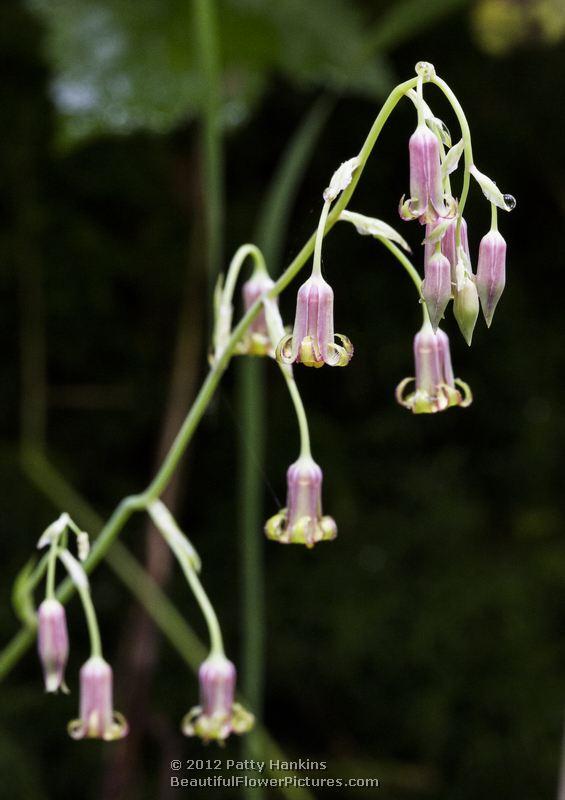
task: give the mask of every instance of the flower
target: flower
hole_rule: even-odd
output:
[[[311,276],[298,290],[295,321],[293,333],[282,338],[276,350],[277,359],[286,364],[302,363],[308,366],[321,367],[324,363],[333,366],[346,366],[352,358],[353,346],[348,338],[339,334],[334,334],[333,305],[333,290],[320,274],[313,272]],[[335,336],[342,342],[341,346],[335,343]]]
[[[410,197],[406,202],[402,196],[399,207],[399,212],[402,219],[409,220],[418,218],[421,223],[433,222],[438,217],[446,218],[454,216],[456,207],[455,199],[444,197],[441,169],[440,147],[438,138],[424,122],[419,124],[409,141],[410,173]]]
[[[65,610],[63,605],[57,599],[45,599],[40,605],[38,611],[38,650],[43,669],[46,692],[68,691],[64,681],[64,673],[68,658],[69,644]]]
[[[92,738],[97,738],[109,741],[121,738],[127,735],[129,727],[127,722],[123,715],[113,710],[113,678],[111,666],[100,656],[93,656],[85,662],[80,671],[80,718],[70,722],[68,726],[68,732],[73,739]]]
[[[245,337],[240,346],[238,352],[257,356],[274,355],[269,336],[266,318],[263,308],[249,327]],[[243,303],[245,312],[266,292],[275,284],[265,271],[256,271],[248,281],[242,286]],[[278,297],[273,302],[278,303]]]
[[[201,665],[199,671],[200,705],[193,708],[184,718],[181,725],[182,731],[186,736],[198,736],[206,742],[216,739],[221,745],[231,733],[242,734],[247,732],[254,726],[254,716],[243,708],[240,704],[234,702],[236,679],[236,668],[224,655],[215,654],[208,657]]]
[[[426,321],[414,339],[414,349],[416,378],[405,378],[396,388],[396,400],[414,413],[433,413],[444,410],[455,405],[466,407],[472,403],[472,393],[467,384],[453,376],[448,336],[439,328],[435,333]],[[405,389],[414,380],[416,390],[405,396]]]
[[[482,239],[479,246],[476,283],[483,312],[488,328],[491,324],[495,309],[505,287],[506,265],[506,242],[500,233],[496,230],[491,230]]]
[[[436,331],[452,295],[451,278],[451,270],[449,261],[442,253],[438,251],[425,261],[425,277],[421,289],[429,315],[432,327]]]
[[[322,516],[321,502],[322,470],[309,455],[303,455],[295,463],[290,466],[287,472],[287,507],[268,520],[265,526],[265,531],[267,538],[286,544],[291,543],[300,543],[312,548],[317,542],[335,539],[337,534],[336,522],[330,516]]]

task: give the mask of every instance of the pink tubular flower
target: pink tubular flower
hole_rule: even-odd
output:
[[[472,403],[472,395],[470,389],[466,383],[454,377],[451,361],[448,336],[439,328],[435,334],[429,324],[425,323],[414,338],[415,378],[406,378],[396,388],[396,400],[414,413],[433,413],[444,410],[455,405],[466,407]],[[405,388],[414,381],[415,389],[412,393],[405,395]]]
[[[68,658],[69,644],[65,610],[62,604],[57,599],[45,599],[38,608],[38,650],[43,669],[46,692],[56,692],[60,689],[67,692],[64,680],[64,673]]]
[[[451,279],[453,284],[457,285],[456,267],[459,260],[456,245],[456,237],[457,217],[450,222],[441,243],[441,250],[448,260],[451,268]],[[460,234],[461,238],[461,246],[469,262],[471,261],[468,240],[467,222],[462,217]]]
[[[425,263],[425,276],[422,286],[422,295],[425,301],[433,330],[437,329],[452,295],[451,276],[451,270],[449,260],[440,252],[435,252]]]
[[[337,534],[337,527],[332,517],[322,515],[321,493],[323,472],[309,455],[300,457],[287,471],[287,507],[268,520],[265,526],[266,537],[285,544],[292,543],[304,544],[311,549],[317,542],[334,539]]]
[[[274,355],[270,341],[264,309],[262,309],[249,328],[239,351],[246,354],[259,356]],[[262,271],[254,273],[250,279],[243,285],[242,289],[244,310],[247,312],[256,301],[275,284],[266,272]],[[278,304],[278,297],[273,301]]]
[[[223,743],[231,733],[242,734],[247,732],[253,727],[254,717],[239,704],[234,702],[236,679],[236,668],[224,655],[211,655],[201,665],[199,671],[200,705],[193,708],[184,718],[181,725],[183,733],[187,736],[197,736],[206,742],[213,740]]]
[[[410,169],[410,198],[406,201],[402,198],[400,202],[399,213],[403,220],[419,219],[423,223],[433,222],[437,217],[452,217],[455,212],[455,201],[450,197],[446,203],[444,195],[441,171],[440,148],[437,136],[429,129],[425,123],[420,123],[410,138],[409,143]]]
[[[280,342],[276,351],[277,358],[285,364],[302,363],[308,366],[321,367],[324,363],[333,366],[346,366],[352,358],[353,346],[348,338],[339,334],[334,334],[333,303],[334,297],[332,289],[322,276],[313,272],[311,276],[298,290],[295,321],[293,333],[284,337]],[[335,343],[336,336],[342,342],[341,346]]]
[[[488,327],[491,325],[495,309],[505,287],[506,273],[506,242],[500,233],[496,230],[491,230],[482,239],[479,246],[476,283],[483,313]]]
[[[100,656],[92,656],[82,667],[80,671],[80,718],[70,722],[68,728],[69,735],[74,739],[91,738],[96,738],[110,741],[124,737],[128,732],[128,724],[124,717],[113,709],[113,678],[111,666]]]

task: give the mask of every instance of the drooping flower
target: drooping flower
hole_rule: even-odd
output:
[[[307,366],[320,367],[326,364],[333,366],[347,366],[353,355],[353,346],[348,338],[340,334],[334,334],[333,304],[334,300],[333,290],[320,274],[313,272],[309,279],[298,290],[295,321],[293,333],[282,338],[276,350],[277,357],[283,364],[302,363]],[[341,341],[341,345],[335,343],[336,337]]]
[[[295,463],[290,466],[287,472],[287,507],[268,520],[265,526],[265,531],[267,538],[286,544],[293,543],[305,544],[309,548],[313,547],[317,542],[334,539],[337,534],[336,524],[332,517],[322,515],[321,495],[323,475],[321,469],[310,456],[302,455]]]
[[[199,674],[200,705],[193,708],[184,718],[181,725],[184,736],[199,736],[205,742],[215,740],[222,744],[231,733],[242,734],[247,732],[254,726],[254,716],[234,701],[236,681],[236,668],[224,655],[211,655],[200,665]]]
[[[479,246],[479,252],[476,283],[483,313],[488,327],[490,327],[495,310],[505,286],[506,274],[506,242],[498,230],[491,230],[482,239]]]
[[[405,378],[396,388],[396,400],[414,413],[434,413],[456,405],[463,407],[470,405],[472,401],[471,391],[467,384],[453,376],[448,335],[439,328],[435,333],[426,321],[414,339],[415,377]],[[413,381],[416,385],[413,392],[405,394],[405,390]]]
[[[270,341],[264,309],[263,308],[250,325],[246,334],[239,347],[238,352],[256,356],[275,355]],[[256,271],[249,280],[245,282],[242,288],[243,302],[245,312],[266,292],[275,284],[265,271]],[[278,304],[278,297],[271,302]]]
[[[68,692],[64,679],[64,674],[69,652],[69,644],[65,610],[63,605],[57,600],[53,598],[44,600],[40,605],[38,611],[38,650],[43,669],[46,692],[57,692],[60,688],[63,692]]]
[[[429,315],[433,330],[437,329],[452,295],[451,276],[451,270],[449,261],[439,250],[425,261],[425,275],[421,290]]]
[[[404,197],[400,200],[399,213],[403,220],[419,219],[421,223],[434,222],[438,217],[445,218],[455,216],[456,202],[452,197],[446,198],[443,191],[443,183],[441,171],[440,145],[437,137],[423,121],[409,139],[410,175],[410,198],[404,202]]]
[[[129,727],[127,722],[123,715],[113,710],[113,676],[111,666],[100,656],[91,656],[80,669],[80,717],[70,722],[68,726],[68,732],[73,739],[96,738],[109,741],[121,738],[127,735]]]

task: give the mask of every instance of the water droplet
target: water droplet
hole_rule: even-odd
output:
[[[509,194],[505,194],[503,197],[508,211],[512,211],[516,206],[516,201],[515,197]]]

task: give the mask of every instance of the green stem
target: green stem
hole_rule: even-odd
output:
[[[429,322],[429,315],[426,304],[422,296],[421,289],[423,281],[419,273],[408,258],[399,247],[389,240],[382,237],[377,237],[396,258],[404,268],[412,280],[418,292],[423,316],[424,323]]]
[[[313,274],[321,277],[321,260],[322,244],[325,233],[326,225],[329,212],[331,205],[331,201],[327,200],[324,204],[320,217],[316,235],[313,264]]]
[[[242,602],[241,617],[241,665],[242,689],[249,701],[254,714],[259,720],[262,715],[264,675],[263,660],[265,637],[265,609],[263,563],[263,503],[261,473],[264,459],[266,426],[264,393],[265,385],[263,360],[258,358],[245,358],[238,366],[238,415],[242,429],[239,456],[239,484],[238,491],[241,579]],[[251,731],[251,740],[247,735],[242,743],[249,757],[260,757],[255,747],[255,734]]]
[[[206,655],[206,648],[191,628],[177,608],[127,548],[118,541],[108,554],[107,560],[109,567],[139,602],[186,664],[196,673]],[[91,507],[57,471],[42,453],[36,453],[36,462],[41,465],[40,469],[33,468],[31,460],[24,466],[30,479],[36,484],[40,491],[58,507],[67,507],[86,529],[95,530],[102,528],[103,521]],[[251,733],[257,740],[257,748],[269,765],[271,759],[285,761],[289,759],[261,723],[257,725]],[[2,655],[2,668],[5,662],[14,664],[27,648],[33,639],[33,632],[26,629],[15,636]],[[281,787],[281,793],[291,800],[314,800],[309,791],[298,787]],[[254,708],[245,694],[237,698],[247,707]],[[0,668],[0,676],[4,670]]]
[[[52,600],[55,596],[55,581],[58,543],[58,537],[51,542],[51,543],[48,555],[47,566],[46,593],[46,598]]]
[[[83,606],[88,629],[92,657],[102,657],[102,648],[100,631],[94,607],[88,586],[77,585],[77,589]]]
[[[491,203],[491,230],[496,231],[498,231],[497,214],[497,210],[498,212],[497,206],[493,203]]]
[[[280,371],[283,373],[295,410],[299,427],[300,439],[300,456],[311,456],[309,430],[307,418],[302,400],[295,381],[292,375],[287,372],[283,367]]]
[[[207,262],[210,294],[221,263],[224,220],[223,197],[223,156],[221,142],[221,73],[217,26],[217,12],[215,0],[193,0],[195,31],[201,72],[205,89],[203,93],[203,126],[204,174],[207,247]]]
[[[223,655],[224,651],[223,640],[217,616],[205,590],[197,574],[185,553],[174,538],[168,535],[166,531],[159,529],[171,549],[174,553],[188,582],[191,589],[200,607],[208,628],[211,646],[211,655]]]
[[[239,247],[231,261],[228,270],[223,295],[224,301],[231,304],[237,280],[242,267],[247,257],[251,256],[254,260],[255,270],[260,273],[267,273],[265,260],[261,251],[256,245],[248,243]]]
[[[418,292],[419,297],[421,298],[421,292],[422,278],[411,262],[398,246],[389,240],[383,237],[377,237],[382,244],[391,252],[404,268],[412,280]]]
[[[471,135],[469,125],[462,107],[454,93],[445,81],[436,76],[431,81],[439,87],[450,103],[455,113],[459,123],[463,139],[465,164],[462,190],[459,201],[456,235],[457,246],[459,247],[461,243],[460,235],[461,225],[461,221],[468,194],[470,183],[470,168],[473,164],[473,157]]]

